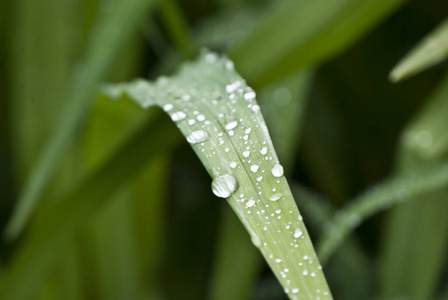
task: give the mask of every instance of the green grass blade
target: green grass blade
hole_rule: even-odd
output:
[[[369,30],[403,4],[406,0],[367,0],[363,1],[349,0],[327,1],[323,0],[315,1],[303,0],[305,1],[287,1],[277,9],[273,11],[272,15],[239,44],[229,50],[229,55],[235,62],[240,72],[252,80],[256,87],[267,84],[306,66],[313,65],[338,53],[353,43]]]
[[[382,263],[380,288],[381,296],[386,297],[394,297],[398,295],[426,299],[434,298],[438,283],[443,273],[443,266],[446,262],[446,253],[448,245],[448,221],[444,212],[448,210],[446,187],[443,187],[412,201],[391,211],[388,220],[384,246],[382,250]],[[448,156],[448,139],[445,131],[448,126],[448,75],[445,75],[440,84],[429,98],[424,106],[403,132],[399,151],[397,168],[399,172],[425,167],[438,165],[444,162]],[[432,247],[421,247],[422,243]]]
[[[188,30],[187,20],[177,2],[177,0],[164,0],[159,4],[163,22],[164,22],[173,43],[178,52],[185,58],[191,58],[194,54],[192,39]]]
[[[11,219],[5,232],[6,238],[13,239],[19,235],[29,218],[41,195],[51,179],[60,157],[71,140],[82,120],[89,105],[89,101],[94,94],[98,84],[104,77],[112,65],[121,46],[129,35],[137,29],[139,23],[147,14],[153,0],[122,0],[117,2],[114,9],[107,14],[102,15],[91,35],[89,44],[80,63],[77,68],[68,91],[65,109],[61,113],[59,122],[54,133],[44,148],[42,153],[37,162],[31,171],[28,179],[23,188]]]
[[[170,125],[165,118],[159,116],[155,120],[149,121],[122,147],[104,165],[77,187],[74,192],[56,203],[47,205],[39,216],[32,231],[18,250],[9,268],[5,272],[0,288],[0,299],[15,300],[28,299],[34,295],[45,280],[55,258],[60,254],[67,240],[73,237],[74,231],[84,225],[89,216],[93,215],[109,197],[135,175],[144,165],[145,161],[157,154],[165,153],[180,141],[180,137],[175,127]],[[154,140],[163,142],[153,143]]]
[[[220,231],[216,257],[217,263],[215,267],[211,290],[211,299],[217,300],[222,299],[249,299],[262,263],[257,251],[249,241],[244,229],[237,221],[234,215],[225,210],[222,226]],[[258,101],[271,134],[273,142],[281,161],[287,166],[292,165],[294,155],[300,137],[300,133],[303,121],[303,113],[309,87],[311,83],[312,73],[307,69],[286,79],[267,87],[261,91]],[[241,269],[237,274],[234,269]]]
[[[217,196],[226,198],[248,231],[254,243],[260,250],[287,293],[293,299],[302,296],[308,298],[331,298],[326,282],[307,232],[283,174],[283,167],[280,166],[265,124],[255,100],[255,94],[234,70],[233,63],[212,53],[205,53],[198,62],[184,65],[175,77],[159,79],[155,84],[149,84],[142,81],[110,87],[109,93],[116,95],[127,91],[144,107],[155,103],[163,107],[170,115],[190,143],[207,170],[214,179],[212,189]],[[310,272],[310,276],[301,275],[304,268]]]
[[[390,80],[394,82],[400,81],[415,75],[429,68],[445,59],[448,54],[448,19],[441,23],[435,30],[430,33],[420,42],[394,67],[390,74]]]
[[[448,186],[448,164],[446,163],[428,170],[414,170],[385,182],[377,186],[354,200],[344,209],[337,212],[336,216],[318,244],[318,253],[322,262],[325,263],[339,246],[343,243],[344,239],[358,226],[367,218],[392,206],[411,200],[419,199],[424,200],[424,197],[416,197],[440,188]]]

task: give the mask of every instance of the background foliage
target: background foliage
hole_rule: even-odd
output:
[[[225,201],[212,196],[208,174],[170,121],[156,109],[144,111],[129,101],[111,101],[98,93],[102,82],[129,81],[137,77],[152,79],[173,73],[185,60],[192,59],[205,47],[228,55],[234,61],[236,70],[253,86],[287,177],[322,261],[325,273],[335,299],[447,299],[448,196],[446,161],[448,157],[448,80],[443,60],[448,45],[443,23],[448,11],[445,1],[389,0],[303,0],[299,1],[237,0],[158,0],[67,0],[0,1],[0,129],[1,227],[6,234],[0,245],[0,299],[285,299],[285,294]],[[399,83],[390,83],[389,72],[410,50],[434,29],[434,36],[419,47],[425,51],[415,54],[390,76],[396,80],[435,64],[432,68]],[[19,200],[27,205],[16,217]]]

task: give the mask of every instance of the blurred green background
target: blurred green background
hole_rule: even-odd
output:
[[[209,177],[188,144],[181,139],[173,124],[156,109],[144,111],[129,101],[112,101],[98,95],[99,83],[129,81],[137,77],[152,79],[173,73],[183,61],[195,58],[202,47],[225,54],[235,61],[235,67],[259,95],[259,102],[290,183],[335,209],[342,207],[363,191],[388,178],[405,171],[438,165],[448,159],[448,82],[445,62],[395,85],[388,80],[389,73],[399,60],[448,16],[448,2],[440,0],[411,1],[367,0],[281,0],[158,0],[5,0],[0,2],[0,223],[4,231],[27,179],[41,158],[46,144],[67,121],[67,115],[75,118],[73,130],[61,131],[67,142],[57,161],[57,166],[23,232],[15,241],[3,239],[0,245],[0,299],[261,299],[270,300],[287,299],[282,289],[226,203],[211,194]],[[401,205],[362,222],[350,240],[356,254],[345,244],[323,268],[335,299],[448,299],[448,186],[420,196],[421,200]],[[141,143],[154,148],[130,170],[116,153],[126,145],[132,146],[132,137],[146,127],[149,120],[156,120]],[[299,191],[298,204],[313,238],[318,239],[322,229],[306,209],[302,209]],[[422,132],[432,133],[429,147],[421,144]],[[292,116],[281,109],[291,103],[295,104]],[[103,170],[102,166],[111,161],[120,167]],[[83,207],[66,205],[64,199],[71,199]],[[89,193],[77,190],[83,184],[90,188]],[[109,180],[116,182],[112,187],[103,184]],[[47,207],[58,207],[49,214]]]

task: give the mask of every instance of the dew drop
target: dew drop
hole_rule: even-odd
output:
[[[244,99],[247,100],[251,100],[255,98],[256,96],[255,92],[251,91],[252,92],[248,92],[244,94]]]
[[[279,164],[275,164],[271,170],[272,173],[274,177],[279,177],[283,176],[284,172],[283,166]]]
[[[275,262],[279,263],[283,261],[282,260],[278,258],[274,260],[276,261]]]
[[[230,130],[235,129],[233,128],[237,127],[238,123],[237,121],[232,121],[230,122],[225,125],[225,129]]]
[[[303,232],[298,228],[296,229],[295,230],[293,234],[294,237],[297,238],[301,237],[303,234]]]
[[[232,175],[226,174],[227,175],[222,175],[215,178],[212,183],[212,190],[215,195],[221,198],[226,198],[232,195],[238,188],[238,184],[236,180]]]
[[[202,114],[201,114],[197,116],[197,120],[200,121],[204,121],[205,120],[205,116]]]
[[[255,200],[254,199],[250,199],[246,202],[246,206],[249,207],[253,207],[255,204]]]
[[[167,104],[163,106],[164,111],[168,112],[168,111],[172,110],[174,106],[171,104]]]
[[[194,144],[202,142],[208,139],[209,137],[208,133],[206,131],[202,130],[198,130],[190,133],[190,135],[188,135],[187,140],[189,143]]]
[[[275,193],[269,197],[269,200],[272,201],[276,201],[278,200],[283,196],[282,193]]]
[[[172,120],[176,122],[182,120],[186,118],[186,114],[184,112],[180,111],[176,112],[171,115]]]
[[[237,167],[237,163],[235,162],[230,162],[230,167],[232,168],[236,168]]]
[[[251,171],[255,173],[256,172],[259,170],[259,166],[255,164],[250,167]]]
[[[260,111],[260,107],[257,105],[253,105],[251,109],[252,109],[252,111],[256,113],[256,112]]]
[[[249,158],[250,152],[251,151],[244,151],[243,154],[243,156],[247,158],[248,156]]]
[[[266,155],[268,151],[267,147],[262,147],[260,151],[260,152],[262,155]]]
[[[264,177],[260,176],[255,179],[259,182],[261,182],[263,178]]]
[[[299,289],[298,288],[294,288],[290,291],[295,294],[299,292]]]

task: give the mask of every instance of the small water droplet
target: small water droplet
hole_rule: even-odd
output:
[[[247,158],[248,156],[249,158],[250,152],[251,151],[244,151],[243,154],[243,156]]]
[[[275,193],[269,197],[270,202],[271,201],[275,201],[279,200],[282,196],[282,193]]]
[[[275,262],[279,263],[283,261],[279,258],[278,258],[274,260],[276,261]]]
[[[298,288],[294,288],[290,291],[295,294],[299,292],[299,289]]]
[[[263,178],[264,177],[260,176],[255,179],[259,182],[261,182]]]
[[[256,112],[260,111],[260,107],[257,105],[253,105],[251,109],[252,109],[252,111],[256,113]]]
[[[209,137],[208,133],[206,131],[202,130],[198,130],[190,133],[190,135],[188,135],[187,140],[189,143],[194,144],[202,142],[208,139]]]
[[[247,100],[251,100],[255,98],[256,96],[255,92],[251,91],[250,92],[246,92],[244,95],[244,99]]]
[[[168,112],[168,111],[172,110],[174,106],[171,104],[167,104],[163,106],[164,111]]]
[[[256,172],[259,170],[259,166],[255,164],[250,167],[251,171],[255,173]]]
[[[212,190],[215,195],[222,198],[227,198],[233,194],[238,188],[238,184],[236,180],[232,175],[227,174],[216,177],[213,181],[212,184]]]
[[[274,177],[279,177],[283,176],[284,172],[283,166],[279,164],[275,164],[271,170],[272,173]]]
[[[237,167],[237,163],[235,162],[230,162],[230,167],[232,168],[236,168]]]
[[[262,155],[266,155],[268,151],[267,147],[262,147],[260,151],[260,152]]]
[[[249,207],[253,207],[255,204],[256,203],[254,199],[250,198],[252,199],[250,199],[246,202],[246,206]]]
[[[197,116],[197,120],[200,121],[204,121],[205,120],[205,116],[202,114],[201,114]]]
[[[171,115],[172,120],[176,122],[182,120],[186,118],[186,114],[184,112],[180,111],[176,112]]]
[[[297,238],[301,237],[303,234],[303,232],[298,228],[296,229],[295,230],[293,234],[294,237]]]
[[[225,129],[230,130],[235,129],[233,128],[237,127],[238,123],[238,121],[232,121],[230,122],[225,125]]]

